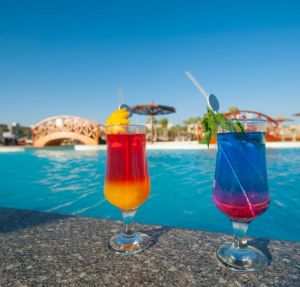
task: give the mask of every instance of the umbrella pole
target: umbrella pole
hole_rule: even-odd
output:
[[[151,117],[151,143],[153,143],[153,139],[154,127],[154,118],[152,114]]]

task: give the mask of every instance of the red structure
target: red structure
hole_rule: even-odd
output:
[[[274,119],[270,117],[265,114],[253,111],[245,110],[237,110],[233,112],[224,113],[226,117],[232,119],[242,119],[251,118],[264,119],[266,122],[266,141],[270,142],[275,141],[279,141],[281,140],[280,135],[280,123]]]

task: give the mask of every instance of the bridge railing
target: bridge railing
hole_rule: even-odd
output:
[[[98,140],[99,136],[101,132],[101,125],[96,122],[95,121],[74,116],[69,116],[63,115],[65,116],[57,116],[46,119],[40,122],[32,127],[32,140],[35,141],[41,138],[54,133],[61,132],[70,132],[83,135],[93,139]]]
[[[276,141],[280,140],[280,126],[279,122],[267,115],[259,112],[246,110],[238,110],[235,112],[229,112],[224,115],[228,118],[235,118],[239,119],[248,118],[253,118],[264,119],[266,122],[266,137],[267,141]]]

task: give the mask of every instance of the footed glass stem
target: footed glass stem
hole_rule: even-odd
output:
[[[137,210],[131,211],[122,211],[123,218],[125,227],[125,231],[122,233],[115,236],[111,238],[110,243],[110,247],[116,252],[122,254],[128,255],[132,254],[137,253],[147,248],[150,244],[150,237],[144,233],[135,232],[134,225],[134,217]]]
[[[246,234],[248,227],[248,223],[237,222],[233,222],[233,226],[235,235],[233,243],[230,245],[224,245],[220,247],[217,251],[217,255],[221,262],[223,264],[228,267],[233,271],[246,272],[256,272],[264,270],[267,267],[268,263],[266,256],[259,250],[253,247],[248,245],[247,241]]]

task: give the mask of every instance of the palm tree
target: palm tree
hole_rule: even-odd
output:
[[[190,133],[192,141],[194,138],[194,134],[197,140],[199,140],[200,136],[200,131],[199,131],[201,126],[201,122],[202,118],[200,117],[193,117],[186,120],[184,120],[184,123],[187,127],[189,133]]]
[[[166,118],[161,118],[158,122],[158,123],[160,126],[162,130],[163,134],[163,136],[164,140],[168,140],[168,119]]]
[[[147,124],[150,124],[151,128],[153,128],[154,134],[154,139],[157,140],[158,133],[157,132],[157,126],[156,126],[158,122],[156,118],[153,116],[149,116],[147,120]]]
[[[173,139],[175,140],[177,138],[181,138],[181,136],[185,136],[186,134],[186,126],[174,125],[176,126],[172,126],[169,130],[170,134],[172,138]]]

